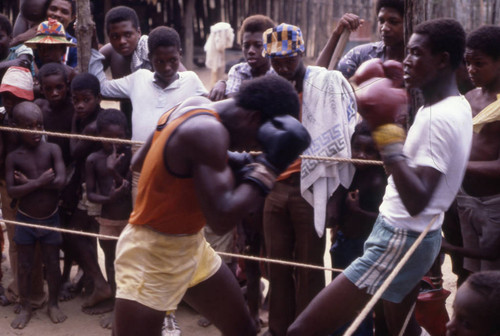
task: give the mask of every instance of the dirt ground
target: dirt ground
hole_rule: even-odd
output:
[[[82,297],[77,297],[69,302],[60,302],[60,308],[69,318],[61,324],[53,324],[50,320],[45,309],[37,310],[26,328],[22,330],[15,330],[10,327],[10,323],[14,318],[13,306],[0,307],[0,336],[18,335],[57,336],[71,336],[75,335],[96,336],[109,335],[111,334],[109,330],[101,328],[99,322],[106,315],[87,315],[81,311]],[[220,335],[220,333],[215,327],[211,326],[204,328],[197,325],[197,321],[201,316],[196,312],[186,305],[181,304],[176,314],[183,335],[192,336],[211,336]],[[456,276],[451,273],[451,266],[448,256],[443,265],[444,283],[444,287],[452,292],[447,301],[447,308],[449,313],[451,313],[451,305],[453,301],[456,290]],[[1,284],[6,288],[11,278],[7,253],[5,253],[6,260],[3,260],[1,265],[4,276]],[[197,68],[196,71],[207,88],[211,88],[211,76],[209,70],[205,68]],[[236,61],[241,55],[239,51],[231,51],[226,54],[226,61]],[[117,104],[109,101],[103,103],[103,107],[116,107]],[[330,266],[329,254],[325,251],[325,265]],[[263,312],[260,317],[267,322],[267,313]],[[324,273],[328,283],[330,280],[330,274]],[[101,269],[103,262],[101,252],[100,257]],[[266,331],[264,327],[260,334],[261,335]],[[76,271],[76,267],[74,267],[74,274]],[[4,250],[7,251],[8,245]]]

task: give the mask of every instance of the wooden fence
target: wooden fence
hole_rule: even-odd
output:
[[[137,11],[141,21],[141,28],[145,34],[158,25],[168,25],[178,30],[184,41],[192,42],[195,47],[203,47],[211,25],[221,21],[229,22],[237,33],[243,18],[255,14],[266,14],[278,23],[285,22],[300,26],[303,32],[306,44],[307,57],[316,57],[323,46],[336,23],[343,13],[349,12],[358,14],[367,21],[362,29],[356,34],[351,35],[351,40],[361,42],[377,39],[375,12],[376,0],[103,0],[93,0],[93,11],[99,35],[104,40],[103,25],[105,12],[114,6],[125,5],[132,7]],[[468,31],[483,24],[498,24],[500,20],[500,0],[405,0],[417,3],[420,10],[408,14],[418,16],[417,22],[436,17],[453,17],[458,19]],[[0,11],[14,20],[18,10],[18,0],[1,0]],[[236,38],[235,47],[239,44]]]

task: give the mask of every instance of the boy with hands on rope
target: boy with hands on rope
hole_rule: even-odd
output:
[[[391,174],[378,217],[373,230],[365,245],[364,255],[356,260],[326,288],[318,295],[288,330],[288,335],[314,335],[327,333],[356,316],[356,312],[362,308],[383,284],[395,266],[422,233],[430,229],[418,247],[382,295],[387,324],[392,335],[426,335],[412,315],[407,318],[417,297],[419,281],[432,265],[440,249],[441,237],[440,228],[444,213],[452,202],[462,181],[471,145],[472,127],[470,106],[460,94],[456,86],[455,71],[462,60],[465,47],[465,32],[457,21],[448,18],[425,22],[416,27],[407,47],[409,53],[404,61],[404,77],[407,87],[421,89],[424,97],[424,106],[420,108],[406,138],[403,130],[394,124],[400,105],[406,101],[404,91],[394,88],[394,84],[388,79],[369,79],[369,85],[362,84],[357,96],[360,112],[372,128],[372,133],[386,167]]]
[[[60,148],[55,144],[45,142],[40,134],[29,134],[23,133],[19,135],[21,146],[9,153],[6,160],[6,177],[7,191],[12,198],[19,199],[19,205],[16,217],[16,221],[53,227],[60,227],[58,210],[59,194],[65,183],[65,168]],[[31,280],[35,251],[35,245],[38,240],[41,244],[43,260],[46,268],[46,277],[49,290],[48,313],[53,323],[60,323],[66,319],[66,315],[61,312],[58,306],[58,298],[61,275],[59,265],[59,248],[62,238],[59,232],[21,226],[16,226],[14,238],[18,251],[18,280],[21,310],[19,314],[10,325],[16,329],[23,329],[28,323],[32,314],[32,308],[29,301],[31,289]],[[36,104],[29,102],[23,102],[15,106],[13,113],[14,123],[17,127],[38,130],[43,130],[43,118],[41,110]]]

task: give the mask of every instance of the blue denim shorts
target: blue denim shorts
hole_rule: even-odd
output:
[[[23,226],[15,226],[14,243],[22,245],[34,245],[38,240],[41,244],[54,245],[59,245],[62,241],[62,236],[60,232]],[[16,214],[16,221],[32,224],[42,225],[50,227],[60,227],[60,220],[58,211],[46,219],[36,219],[26,215],[18,211]]]
[[[366,288],[367,293],[373,295],[382,284],[418,237],[421,233],[394,227],[386,223],[379,214],[372,232],[365,243],[363,256],[359,257],[344,271],[344,275],[360,289]],[[440,250],[441,242],[441,230],[435,230],[427,233],[423,240],[383,294],[382,299],[399,304],[420,281],[423,276],[427,273],[435,260]]]

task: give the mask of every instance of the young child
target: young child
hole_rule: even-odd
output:
[[[71,94],[72,104],[74,111],[73,117],[70,123],[70,132],[76,134],[97,135],[95,123],[98,114],[101,110],[100,103],[101,99],[99,82],[95,76],[85,73],[76,76],[71,83]],[[90,154],[92,150],[96,150],[100,148],[98,143],[90,141],[83,141],[75,139],[70,139],[69,144],[71,161],[69,166],[67,166],[69,178],[65,187],[62,192],[60,209],[63,225],[66,227],[88,227],[85,225],[81,225],[77,223],[72,223],[71,219],[75,212],[81,196],[82,171],[86,156]],[[63,292],[61,294],[61,299],[70,299],[74,296],[68,289],[72,288],[69,278],[74,257],[78,259],[79,249],[75,249],[72,242],[79,239],[75,236],[63,235],[63,248],[65,251],[65,259],[63,275]],[[87,219],[86,212],[86,208],[84,207],[82,216]]]
[[[65,167],[59,147],[55,144],[42,141],[42,135],[23,134],[19,136],[21,144],[17,149],[8,154],[6,161],[6,177],[7,191],[11,197],[20,200],[16,216],[17,221],[53,227],[60,227],[58,210],[59,192],[64,185],[65,177]],[[21,311],[11,324],[14,329],[23,329],[28,323],[32,314],[32,308],[29,301],[31,289],[31,276],[35,251],[35,243],[40,242],[42,251],[43,261],[46,268],[46,275],[49,291],[48,314],[53,323],[63,322],[67,317],[60,310],[58,306],[58,298],[60,283],[59,254],[59,246],[61,242],[61,234],[53,231],[16,226],[14,239],[18,249],[18,276]],[[38,130],[43,130],[43,116],[41,110],[35,103],[23,102],[15,106],[13,113],[14,123],[16,127]]]
[[[268,17],[263,15],[254,15],[246,18],[242,23],[239,33],[243,54],[245,61],[231,67],[229,72],[227,81],[218,81],[212,90],[210,91],[209,98],[214,101],[221,100],[227,97],[233,96],[238,92],[242,82],[250,79],[259,77],[268,74],[275,73],[268,58],[263,56],[263,37],[262,35],[264,31],[275,26],[274,21]]]
[[[463,241],[463,248],[458,247],[450,249],[464,256],[464,268],[470,272],[500,269],[500,233],[498,216],[500,212],[500,189],[498,183],[500,168],[500,101],[497,96],[500,92],[500,27],[494,26],[483,26],[470,33],[467,38],[465,57],[466,63],[470,78],[477,88],[468,92],[465,96],[472,108],[474,133],[471,153],[460,192],[457,196],[457,202]]]
[[[100,215],[101,211],[100,205],[89,202],[87,196],[85,167],[87,157],[92,153],[101,149],[101,143],[93,141],[71,139],[70,143],[71,153],[75,169],[73,178],[69,184],[68,191],[76,194],[78,201],[76,208],[72,212],[70,222],[71,228],[90,232],[98,232],[98,224],[95,217]],[[84,312],[91,314],[98,314],[112,310],[112,304],[101,307],[96,307],[99,303],[112,297],[111,290],[102,273],[97,262],[97,244],[95,239],[76,235],[68,235],[68,245],[71,254],[77,261],[84,271],[86,277],[91,280],[94,286],[89,296],[82,306]],[[96,77],[88,73],[77,76],[78,80],[75,84],[71,83],[74,104],[76,112],[73,119],[71,132],[75,134],[98,135],[96,120],[101,111],[100,102],[100,85]]]
[[[21,67],[10,67],[6,72],[2,80],[0,87],[0,92],[6,112],[1,124],[11,127],[13,126],[13,110],[16,105],[24,101],[33,101],[33,78],[31,73],[27,68]],[[8,195],[5,183],[5,159],[8,153],[9,153],[18,147],[18,137],[16,133],[10,132],[0,132],[0,191],[2,202],[2,215],[4,219],[15,220],[16,210],[15,202],[12,202],[12,198]],[[17,270],[17,245],[13,240],[14,236],[15,226],[10,224],[6,224],[9,243],[9,252],[10,266],[12,274],[12,280],[5,292],[6,300],[3,304],[9,304],[18,301],[19,297]],[[33,273],[32,292],[30,297],[31,305],[35,307],[40,307],[44,305],[46,301],[46,295],[44,291],[43,284],[42,265],[39,253],[36,254]]]
[[[129,170],[131,155],[130,147],[109,142],[103,142],[100,150],[91,154],[86,161],[86,187],[88,200],[102,205],[101,215],[97,218],[99,225],[99,233],[118,237],[128,221],[132,208],[130,185],[130,170]],[[96,120],[98,135],[104,137],[125,139],[126,135],[126,118],[121,111],[114,109],[108,109],[101,112]],[[99,241],[105,256],[105,265],[107,277],[114,295],[116,288],[113,263],[115,258],[116,240],[100,239]]]
[[[66,70],[64,65],[59,63],[49,63],[42,66],[37,77],[40,84],[40,88],[44,98],[39,98],[34,101],[40,108],[44,117],[44,126],[47,131],[70,133],[74,110],[69,91],[69,84]],[[66,166],[71,162],[70,141],[68,138],[56,137],[49,137],[48,141],[58,144],[61,149],[64,161]]]
[[[8,18],[4,15],[0,13],[0,81],[7,69],[12,66],[20,66],[28,68],[32,67],[33,54],[32,50],[24,45],[21,44],[17,46],[10,48],[10,42],[12,38],[12,26]],[[0,106],[2,105],[0,98]]]
[[[15,21],[13,29],[13,36],[17,37],[24,34],[28,31],[36,27],[39,23],[45,19],[47,7],[49,0],[19,0],[19,13]],[[17,45],[18,43],[16,38],[13,44]],[[26,40],[24,40],[18,42],[21,43]]]
[[[36,3],[40,6],[44,3],[43,15],[33,23],[26,25],[21,18],[16,19],[13,36],[12,45],[16,45],[21,44],[36,36],[38,24],[45,19],[54,19],[60,22],[66,31],[70,24],[75,18],[75,2],[72,0],[54,0],[44,1],[23,0],[20,2],[28,3],[26,2]],[[68,46],[65,51],[60,61],[65,64],[73,68],[77,66],[77,50],[76,46]],[[76,45],[77,41],[74,37],[65,31],[65,35],[68,40]],[[40,63],[37,64],[40,68]]]
[[[387,182],[387,178],[382,166],[356,165],[356,171],[349,189],[339,188],[329,200],[329,209],[336,234],[336,240],[331,250],[332,265],[337,268],[345,268],[356,258],[362,255],[364,243],[368,237],[378,214],[378,208],[381,203]],[[380,156],[371,135],[368,124],[364,121],[356,126],[352,139],[352,157],[356,159],[373,160],[380,160]]]
[[[77,45],[67,39],[63,25],[55,19],[49,18],[49,20],[41,23],[38,27],[35,37],[25,42],[25,45],[36,50],[35,60],[38,67],[39,68],[48,63],[58,63],[62,64],[66,71],[69,82],[70,82],[76,74],[76,71],[71,67],[65,64],[63,58],[66,52],[66,48],[69,46],[75,46]]]
[[[452,318],[447,325],[447,336],[454,336],[470,335],[479,336],[500,336],[500,271],[483,271],[471,275],[462,286],[458,289],[453,306],[453,314]]]
[[[339,187],[329,200],[328,211],[330,220],[328,224],[332,226],[332,245],[330,251],[332,262],[332,267],[343,269],[347,268],[356,258],[363,255],[363,246],[372,229],[379,212],[378,209],[381,204],[387,182],[387,178],[383,167],[357,164],[356,169],[351,185],[347,188]],[[380,160],[380,155],[371,136],[369,125],[364,121],[356,126],[351,140],[352,146],[352,155],[353,159]],[[373,319],[369,316],[365,320],[356,333],[356,335],[373,335]],[[334,335],[340,335],[340,329]],[[341,329],[343,333],[346,329]]]

